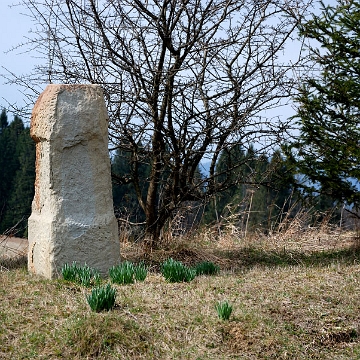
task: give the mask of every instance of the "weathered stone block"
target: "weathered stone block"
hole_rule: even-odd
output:
[[[108,118],[101,87],[97,85],[48,85],[37,101],[32,112],[30,132],[36,143],[36,169],[35,194],[32,205],[32,213],[28,221],[28,237],[29,241],[28,264],[29,271],[51,278],[59,276],[63,265],[75,261],[79,264],[86,264],[105,274],[109,268],[120,261],[120,247],[115,216],[113,209],[110,162],[108,150]]]

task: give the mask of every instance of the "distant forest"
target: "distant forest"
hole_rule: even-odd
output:
[[[27,219],[31,213],[31,204],[34,194],[35,168],[35,144],[30,137],[29,127],[26,127],[21,119],[17,115],[10,123],[6,111],[2,110],[0,117],[0,216],[0,233],[7,233],[19,236],[26,236],[27,230]]]
[[[184,233],[195,227],[212,224],[220,226],[229,221],[240,230],[269,232],[286,217],[296,213],[306,202],[294,188],[294,177],[278,149],[269,156],[257,153],[251,145],[246,150],[238,146],[223,151],[216,166],[219,181],[229,181],[229,187],[204,203],[195,201],[185,202],[182,210],[178,210],[171,218],[173,222],[172,228],[175,233]],[[17,115],[10,122],[6,111],[2,110],[0,118],[0,233],[27,237],[27,220],[31,213],[31,205],[34,194],[35,168],[35,144],[30,136],[30,130]],[[143,224],[145,216],[137,200],[137,195],[132,183],[124,183],[123,175],[129,173],[130,154],[118,148],[111,156],[114,211],[120,222],[131,224]],[[323,216],[332,208],[333,219],[337,222],[340,215],[339,211],[333,209],[334,203],[330,198],[322,197],[312,206]],[[147,180],[151,166],[145,159],[139,170],[141,191],[146,194],[148,184]],[[232,182],[225,174],[231,170]],[[199,183],[202,178],[201,170],[198,169]],[[235,168],[232,164],[239,164]]]

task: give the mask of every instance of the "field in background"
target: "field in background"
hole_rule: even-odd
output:
[[[85,299],[90,290],[61,280],[49,281],[27,273],[24,259],[0,264],[0,358],[7,359],[247,359],[360,359],[360,249],[356,233],[344,232],[327,227],[305,228],[294,224],[268,236],[258,234],[243,238],[232,228],[208,229],[190,238],[185,237],[173,238],[163,245],[163,249],[146,253],[139,244],[122,241],[122,259],[135,262],[144,261],[150,266],[150,273],[144,283],[116,287],[118,292],[115,310],[103,313],[92,313]],[[217,276],[201,276],[189,283],[166,283],[158,271],[162,262],[170,256],[191,266],[205,259],[220,265],[221,271]],[[229,321],[223,321],[218,318],[215,308],[216,302],[228,300],[234,309]]]

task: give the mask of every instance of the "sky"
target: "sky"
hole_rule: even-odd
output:
[[[21,88],[15,85],[6,84],[6,80],[1,75],[6,74],[8,70],[18,75],[29,73],[33,67],[38,61],[26,53],[22,53],[23,49],[10,50],[25,41],[26,36],[30,32],[33,25],[28,17],[24,14],[24,7],[15,5],[20,0],[0,0],[0,15],[1,13],[0,30],[1,38],[0,45],[0,108],[7,108],[9,104],[14,104],[19,108],[25,106],[25,102],[24,97],[21,93]],[[334,0],[326,1],[332,3]],[[28,119],[22,119],[26,121]]]
[[[30,71],[36,62],[29,54],[21,54],[22,49],[14,50],[9,52],[12,48],[25,41],[24,38],[30,30],[32,24],[26,16],[21,14],[22,7],[18,6],[11,6],[18,0],[0,0],[0,15],[1,13],[0,30],[1,37],[0,44],[0,76],[3,75],[7,73],[6,69],[16,74],[24,74]],[[15,85],[6,84],[6,80],[1,76],[0,79],[0,108],[8,107],[8,102],[11,104],[15,104],[19,107],[25,106],[24,97],[20,92],[20,88]]]

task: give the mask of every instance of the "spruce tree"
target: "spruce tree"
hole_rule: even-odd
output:
[[[4,130],[5,129],[8,127],[8,119],[7,114],[5,109],[2,109],[0,116],[0,136]]]
[[[12,182],[13,185],[8,198],[7,208],[2,225],[2,229],[7,229],[17,225],[18,236],[27,236],[27,220],[31,213],[31,205],[34,194],[35,170],[35,142],[31,139],[29,128],[25,128],[18,137],[16,146],[15,157],[17,158],[19,166],[14,175]]]
[[[231,214],[237,214],[237,220],[235,225],[244,230],[246,226],[248,231],[259,229],[263,231],[271,228],[278,219],[280,213],[288,211],[289,207],[290,194],[292,193],[294,180],[293,175],[288,168],[286,161],[282,157],[279,150],[275,151],[270,160],[266,154],[257,154],[253,146],[250,146],[246,152],[240,147],[233,148],[221,154],[217,167],[218,177],[218,181],[222,181],[222,174],[227,171],[232,171],[231,177],[237,180],[238,184],[230,187],[216,196],[208,205],[205,210],[204,221],[205,223],[226,218]],[[233,167],[236,164],[241,165]]]
[[[303,84],[296,99],[298,105],[296,118],[300,127],[300,135],[298,139],[284,148],[286,153],[291,161],[296,167],[299,173],[305,175],[305,181],[297,185],[303,187],[309,194],[320,193],[328,196],[335,200],[359,206],[360,202],[359,182],[360,178],[360,40],[360,1],[342,1],[338,0],[335,6],[322,4],[322,15],[313,15],[312,19],[301,25],[300,32],[305,39],[310,39],[312,44],[320,44],[309,48],[317,71],[310,74]]]
[[[18,137],[25,128],[21,119],[17,117],[8,125],[4,115],[2,121],[2,131],[0,137],[0,166],[1,170],[0,175],[0,233],[6,230],[4,227],[3,222],[7,210],[11,192],[14,185],[13,183],[15,174],[19,167],[19,161],[16,155],[16,148]]]
[[[4,233],[18,224],[16,231],[18,236],[26,235],[26,221],[31,211],[31,204],[34,192],[35,166],[35,147],[29,133],[29,128],[25,128],[22,120],[16,115],[10,124],[7,120],[6,111],[3,110],[0,116],[0,126],[1,126],[0,139],[0,233]]]
[[[255,158],[252,156],[252,162],[251,169],[252,173],[250,179],[252,183],[248,187],[250,193],[248,209],[249,213],[247,214],[249,219],[248,224],[249,229],[253,228],[262,229],[266,226],[267,223],[268,209],[271,203],[271,195],[270,188],[265,185],[269,182],[269,175],[268,171],[269,163],[268,157],[263,153]]]
[[[138,189],[142,197],[145,197],[147,186],[147,180],[149,169],[149,167],[145,160],[138,163],[136,169],[132,168],[131,165],[135,163],[131,159],[131,153],[118,147],[112,159],[112,175],[113,197],[115,210],[118,216],[133,222],[140,222],[144,221],[144,210],[140,207],[134,182],[134,171],[137,173],[135,177],[138,181]]]
[[[228,149],[223,150],[216,165],[216,182],[220,183],[224,188],[224,190],[213,197],[207,205],[204,213],[203,222],[205,223],[209,223],[213,221],[219,221],[220,217],[227,216],[227,207],[235,202],[237,207],[240,204],[245,195],[246,190],[244,183],[248,170],[246,166],[246,158],[244,149],[240,145],[236,145]],[[229,185],[225,186],[227,182]]]

